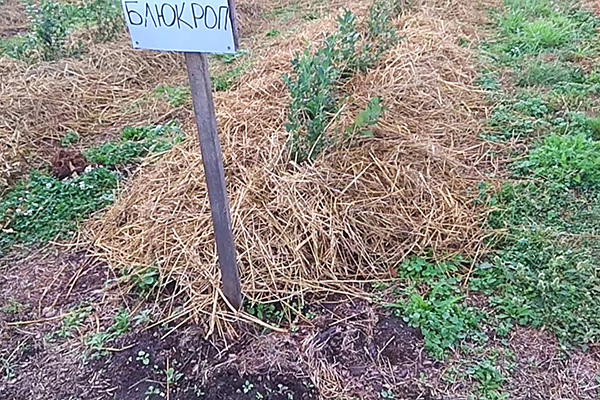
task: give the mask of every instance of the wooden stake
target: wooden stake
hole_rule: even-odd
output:
[[[205,173],[211,210],[223,285],[223,292],[232,306],[239,310],[242,303],[242,298],[233,233],[231,226],[230,210],[224,174],[223,158],[219,141],[218,132],[207,59],[206,55],[201,53],[186,53],[185,56],[190,84]]]

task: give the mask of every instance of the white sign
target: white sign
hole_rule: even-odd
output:
[[[134,48],[168,51],[212,53],[236,53],[230,12],[227,0],[122,0],[124,14]]]

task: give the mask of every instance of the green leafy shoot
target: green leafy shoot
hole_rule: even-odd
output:
[[[347,128],[346,133],[351,137],[357,136],[365,138],[372,138],[374,135],[371,128],[377,125],[381,116],[383,115],[384,109],[381,98],[380,97],[376,97],[368,103],[367,108],[358,114],[352,126]]]

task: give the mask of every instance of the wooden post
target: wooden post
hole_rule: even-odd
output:
[[[207,59],[206,55],[201,53],[186,53],[185,55],[201,149],[210,204],[219,262],[225,296],[234,308],[240,310],[242,299],[234,239],[231,224],[230,210],[224,175],[223,158],[219,141],[218,132]]]

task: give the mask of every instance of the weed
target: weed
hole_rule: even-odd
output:
[[[519,75],[517,79],[516,84],[523,87],[534,86],[552,86],[561,83],[569,82],[584,83],[585,81],[585,76],[582,70],[560,62],[550,63],[541,61],[537,61],[529,64]]]
[[[92,351],[92,358],[96,354],[102,355],[105,347],[113,338],[110,333],[101,331],[88,337],[85,341],[85,345]]]
[[[396,398],[395,395],[391,389],[382,389],[380,393],[379,394],[380,398],[385,399],[394,399]]]
[[[157,96],[165,98],[168,103],[171,107],[177,108],[182,106],[187,103],[191,100],[191,95],[189,87],[167,86],[160,86],[154,91]]]
[[[182,141],[183,137],[180,129],[177,124],[171,122],[165,125],[159,125],[147,127],[131,127],[125,128],[122,132],[120,141],[106,143],[98,147],[91,148],[85,152],[85,157],[89,162],[102,165],[109,168],[114,168],[118,166],[125,166],[140,162],[141,159],[152,153],[159,153],[164,152],[170,149],[176,144]]]
[[[4,313],[9,314],[15,315],[20,313],[24,308],[24,306],[16,300],[12,298],[9,300],[8,304],[3,307],[2,310]]]
[[[93,310],[91,306],[83,306],[83,307],[71,309],[68,315],[63,319],[61,327],[57,333],[57,337],[64,338],[72,337],[72,331],[77,328],[83,325],[86,319],[92,314]]]
[[[485,71],[485,73],[481,74],[477,80],[477,85],[483,89],[490,92],[498,92],[502,89],[500,84],[498,80],[498,76],[490,71]]]
[[[107,206],[114,201],[114,191],[117,187],[118,181],[118,176],[104,168],[98,168],[79,176],[62,181],[55,178],[36,171],[32,172],[27,179],[17,184],[0,203],[0,225],[4,233],[0,237],[0,253],[7,251],[13,244],[42,244],[52,240],[65,239],[75,231],[79,222],[94,212]]]
[[[265,35],[265,36],[270,38],[277,37],[282,33],[279,30],[275,29],[270,29]]]
[[[528,109],[526,103],[514,104],[506,104],[497,106],[493,111],[491,117],[488,121],[488,125],[493,129],[493,134],[502,139],[522,139],[539,136],[541,132],[549,127],[549,122],[543,118],[538,117],[543,116],[548,109],[543,103],[537,103],[538,106],[542,106],[547,108]]]
[[[136,326],[145,326],[151,323],[152,322],[151,318],[151,314],[152,310],[148,309],[142,311],[133,318],[134,324]]]
[[[402,292],[402,298],[396,303],[388,306],[395,309],[396,315],[403,318],[410,326],[420,329],[425,339],[425,348],[437,359],[445,358],[448,350],[453,349],[461,341],[467,339],[478,341],[483,339],[483,335],[480,331],[481,314],[474,309],[463,304],[463,296],[460,291],[460,280],[456,277],[460,260],[438,264],[432,264],[421,258],[412,258],[401,265],[398,269],[398,277],[409,282],[409,287]]]
[[[128,332],[130,328],[130,319],[129,315],[127,311],[123,309],[119,309],[117,313],[113,318],[113,325],[111,326],[111,330],[116,337],[120,336]]]
[[[573,12],[569,9],[570,5],[568,1],[553,2],[549,0],[541,0],[536,2],[528,1],[506,0],[507,12],[496,15],[496,22],[499,28],[500,34],[498,41],[491,46],[492,53],[499,54],[504,62],[511,63],[530,55],[539,55],[549,51],[568,53],[568,52],[577,52],[579,43],[594,42],[596,38],[595,30],[599,24],[591,13],[581,10]]]
[[[506,393],[499,393],[498,390],[506,380],[498,371],[493,362],[489,359],[486,359],[472,366],[467,370],[467,374],[478,384],[478,390],[481,397],[478,398],[487,400],[506,399],[509,395]]]
[[[247,308],[247,312],[252,315],[257,317],[258,319],[278,325],[283,321],[284,317],[284,312],[276,307],[274,304],[266,304],[258,303],[258,304],[251,306]]]
[[[80,138],[78,134],[75,132],[71,130],[69,130],[65,136],[60,140],[60,145],[63,147],[68,147],[72,145],[73,144],[78,142]]]
[[[130,327],[129,319],[129,315],[125,310],[121,309],[114,315],[112,325],[105,331],[100,331],[88,337],[85,341],[86,346],[89,348],[92,358],[96,358],[106,354],[105,349],[108,344],[129,331]]]
[[[569,188],[590,189],[600,187],[600,143],[585,137],[582,133],[575,136],[569,135],[563,136],[552,135],[546,138],[543,143],[532,151],[526,161],[516,164],[520,174],[526,176],[530,176],[563,185]]]
[[[160,274],[158,268],[155,266],[151,266],[138,271],[133,271],[125,270],[121,271],[124,282],[132,284],[134,288],[142,297],[146,297],[155,291],[158,287],[160,283]]]
[[[142,350],[140,350],[137,355],[136,360],[138,361],[145,366],[148,366],[150,363],[150,354]]]

